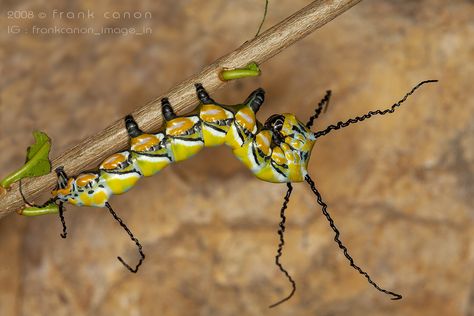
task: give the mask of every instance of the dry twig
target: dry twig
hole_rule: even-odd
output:
[[[189,78],[149,103],[137,109],[132,113],[141,127],[145,130],[156,130],[162,125],[160,102],[161,97],[167,96],[179,115],[190,111],[197,105],[194,88],[194,83],[199,82],[204,84],[207,90],[212,92],[226,84],[218,78],[219,71],[224,67],[242,67],[253,61],[260,64],[274,56],[292,44],[324,25],[362,0],[317,0],[297,12],[232,52],[220,58],[197,74]],[[125,149],[128,144],[128,137],[122,121],[118,120],[102,131],[83,140],[72,148],[53,160],[53,168],[62,165],[69,174],[75,175],[89,166],[96,165],[108,156],[118,151]],[[23,183],[23,190],[29,198],[33,199],[46,191],[53,189],[56,183],[56,176],[54,172],[45,176],[29,179]],[[8,192],[0,192],[0,218],[21,208],[24,204],[18,190],[18,185],[14,184]]]

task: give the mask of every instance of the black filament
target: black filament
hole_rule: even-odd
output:
[[[311,189],[314,193],[316,195],[318,204],[322,207],[322,212],[328,221],[330,226],[335,233],[334,241],[336,242],[341,250],[343,250],[344,256],[349,260],[350,266],[357,270],[360,274],[364,275],[370,284],[374,286],[377,290],[392,296],[391,300],[398,300],[402,298],[402,295],[384,289],[378,286],[371,278],[368,273],[363,270],[357,265],[355,263],[352,257],[349,255],[347,247],[343,244],[341,240],[339,239],[340,233],[335,224],[334,221],[330,215],[327,210],[327,204],[323,201],[320,193],[317,189],[312,179],[307,174],[304,180],[310,185]]]
[[[123,221],[115,212],[112,208],[110,204],[106,201],[105,205],[114,218],[127,233],[130,237],[132,241],[134,241],[138,248],[138,251],[140,255],[140,259],[135,268],[131,268],[130,264],[129,266],[119,255],[117,258],[130,272],[135,273],[136,273],[143,262],[145,258],[145,255],[142,250],[142,246],[138,240],[129,229]]]
[[[286,301],[290,299],[294,294],[296,290],[296,283],[287,271],[280,262],[280,257],[281,259],[284,243],[285,245],[284,236],[286,219],[285,212],[288,203],[293,189],[291,183],[287,183],[288,189],[284,198],[284,201],[280,212],[280,216],[281,220],[279,224],[278,234],[279,236],[279,242],[277,251],[277,255],[275,257],[275,263],[283,274],[287,277],[292,286],[292,289],[289,295],[275,303],[269,306],[269,308],[273,308]]]

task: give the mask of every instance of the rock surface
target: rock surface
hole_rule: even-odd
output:
[[[135,247],[106,210],[69,207],[66,217],[70,233],[66,241],[61,239],[58,217],[24,218],[14,215],[0,221],[0,315],[402,315],[474,316],[474,99],[472,95],[474,44],[474,5],[472,1],[384,1],[365,1],[263,65],[263,77],[235,82],[215,94],[215,99],[234,104],[259,85],[267,90],[267,100],[258,116],[263,120],[272,113],[293,112],[303,119],[309,116],[327,88],[334,90],[329,110],[315,123],[318,131],[330,124],[392,104],[418,82],[425,79],[440,79],[439,84],[423,87],[394,115],[373,119],[322,138],[315,147],[309,170],[323,195],[353,257],[381,286],[403,293],[404,299],[396,302],[376,291],[350,267],[333,240],[333,234],[307,185],[297,183],[290,203],[283,262],[298,284],[294,298],[272,311],[266,306],[285,296],[291,288],[274,264],[280,208],[286,186],[259,182],[224,148],[211,149],[139,183],[132,191],[110,202],[143,244],[147,257],[138,275],[128,273],[115,258],[118,254],[130,262],[136,260]],[[108,125],[255,35],[263,9],[263,1],[140,1],[59,1],[6,1],[1,2],[0,149],[0,177],[21,165],[33,130],[45,131],[53,138],[53,156]],[[271,1],[266,28],[304,6],[309,1]],[[84,28],[120,28],[122,34],[42,34],[54,26]],[[151,12],[151,17],[106,19],[105,12]],[[7,19],[7,12],[30,9],[36,16],[31,19]],[[59,12],[77,12],[91,10],[95,17],[58,17]],[[123,34],[131,29],[150,31],[142,35]],[[20,34],[13,34],[10,26],[20,26]]]

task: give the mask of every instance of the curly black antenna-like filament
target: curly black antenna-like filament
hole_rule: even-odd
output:
[[[44,203],[42,205],[38,205],[34,203],[30,203],[26,198],[23,192],[22,187],[22,179],[20,179],[19,182],[19,191],[21,196],[23,200],[26,205],[38,208],[43,208],[43,207],[56,200],[53,198],[48,200]],[[63,232],[59,235],[63,238],[67,238],[67,229],[64,216],[64,207],[62,201],[59,205],[59,217],[62,224],[62,228]]]
[[[288,190],[284,198],[284,201],[280,212],[280,216],[281,220],[279,224],[279,228],[278,232],[279,238],[279,242],[277,251],[277,255],[275,257],[275,263],[278,267],[284,274],[292,285],[292,289],[290,294],[286,297],[275,303],[269,306],[269,308],[273,308],[286,301],[290,299],[294,294],[296,290],[296,284],[288,272],[283,266],[280,262],[280,258],[282,255],[283,247],[285,243],[284,240],[285,225],[286,221],[285,211],[287,207],[292,191],[293,187],[292,187],[291,183],[287,183]]]
[[[311,189],[314,193],[316,195],[318,204],[322,207],[322,211],[325,216],[329,222],[330,226],[335,233],[334,241],[338,244],[339,248],[343,250],[344,255],[348,260],[350,262],[350,266],[357,270],[361,274],[365,276],[370,284],[372,285],[378,290],[389,295],[393,295],[392,300],[398,300],[402,298],[402,295],[384,289],[378,286],[371,278],[368,273],[364,271],[357,265],[355,263],[353,259],[349,254],[347,249],[339,238],[340,233],[335,224],[333,220],[327,210],[327,205],[322,199],[321,195],[317,189],[312,179],[307,174],[305,177],[306,182],[310,185]]]
[[[321,101],[319,103],[315,110],[315,113],[311,116],[306,124],[306,127],[311,128],[314,123],[314,120],[317,119],[323,110],[323,108],[325,113],[327,109],[328,108],[331,95],[331,90],[327,90],[325,95]]]
[[[28,202],[23,192],[22,187],[22,179],[20,179],[19,182],[19,191],[22,198],[25,204],[29,206],[35,206],[35,207],[37,206],[33,203]]]
[[[323,136],[327,134],[333,130],[337,130],[348,126],[351,124],[357,123],[369,118],[375,115],[384,115],[388,113],[394,113],[396,108],[400,106],[404,102],[406,101],[408,97],[414,93],[418,88],[424,84],[429,83],[437,82],[439,80],[426,80],[419,83],[414,87],[400,100],[389,108],[384,110],[380,110],[370,111],[366,114],[352,118],[344,122],[340,121],[334,125],[330,125],[325,129],[321,131],[316,132],[315,135],[316,138]]]
[[[64,209],[63,202],[60,202],[59,205],[59,216],[62,224],[63,230],[63,232],[59,235],[63,238],[66,238],[67,236],[67,229],[64,216]]]
[[[292,285],[292,290],[288,296],[273,304],[268,307],[273,308],[290,299],[294,294],[296,290],[296,283],[287,271],[280,262],[280,257],[281,259],[284,243],[284,237],[286,218],[285,213],[293,188],[291,183],[287,183],[288,190],[284,198],[284,201],[281,209],[280,216],[281,220],[279,224],[279,228],[278,232],[280,239],[275,259],[275,263],[278,267],[284,274]],[[315,109],[315,113],[311,116],[306,124],[307,128],[311,128],[315,121],[320,115],[324,110],[324,113],[327,109],[331,95],[331,90],[327,90],[325,95],[318,104]]]
[[[19,182],[19,191],[23,201],[25,204],[32,207],[41,208],[45,207],[45,206],[53,201],[55,200],[52,198],[47,201],[41,205],[38,205],[32,202],[29,202],[26,198],[23,192],[22,187],[22,179],[20,179]]]
[[[138,263],[135,267],[136,268],[131,268],[119,255],[117,258],[130,272],[135,273],[136,273],[143,262],[145,258],[145,255],[142,250],[142,246],[138,240],[124,223],[122,219],[117,215],[108,202],[106,202],[105,205],[114,218],[127,233],[130,237],[132,241],[134,241],[138,248],[139,253],[140,255],[140,259]]]

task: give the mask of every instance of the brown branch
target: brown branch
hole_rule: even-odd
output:
[[[194,83],[201,82],[210,93],[226,84],[218,78],[219,71],[224,67],[242,67],[253,61],[260,64],[274,56],[292,44],[324,25],[362,0],[317,0],[297,12],[232,52],[222,57],[204,69],[199,73],[189,78],[149,103],[137,109],[132,113],[140,126],[145,130],[158,130],[162,122],[160,103],[162,97],[167,96],[177,113],[182,114],[190,111],[198,104],[195,96]],[[53,167],[64,166],[69,175],[76,174],[88,167],[99,163],[104,159],[115,152],[125,149],[128,144],[128,137],[123,125],[123,120],[118,120],[102,131],[83,140],[78,144],[53,160]],[[30,179],[23,181],[23,190],[30,199],[34,199],[41,194],[54,188],[56,184],[56,176],[53,172],[45,176]],[[0,218],[24,206],[23,202],[18,189],[18,185],[14,184],[7,192],[0,192]]]

